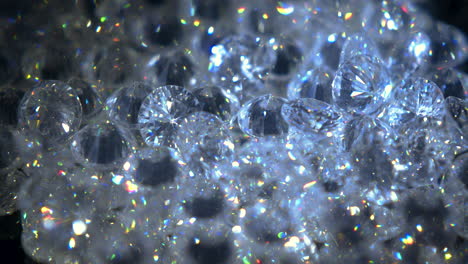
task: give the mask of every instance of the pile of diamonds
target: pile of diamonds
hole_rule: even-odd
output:
[[[467,263],[468,234],[467,217],[467,103],[468,75],[455,69],[468,57],[468,43],[461,31],[430,18],[409,1],[326,0],[246,1],[185,0],[169,1],[61,1],[36,2],[30,12],[11,18],[1,17],[0,80],[0,176],[0,214],[21,211],[22,245],[26,253],[40,263],[131,263],[232,264],[353,263]]]

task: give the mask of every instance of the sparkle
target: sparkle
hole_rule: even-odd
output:
[[[309,188],[313,186],[318,182],[314,180],[314,181],[309,182],[305,184],[304,184],[303,188],[304,190]]]
[[[400,239],[402,243],[404,243],[406,245],[410,245],[414,244],[415,241],[414,240],[408,233],[406,236]]]
[[[246,211],[243,207],[242,209],[241,207],[239,217],[242,218],[244,218],[246,215]]]
[[[290,238],[284,245],[286,247],[293,248],[297,247],[300,242],[300,239],[296,236],[294,236]]]
[[[84,234],[85,233],[87,229],[87,225],[81,220],[75,220],[72,225],[74,234],[79,236]]]
[[[285,232],[279,232],[277,235],[278,238],[281,239],[285,238],[287,235]]]
[[[395,252],[394,255],[394,257],[398,259],[398,260],[402,260],[402,256],[400,252]]]
[[[207,31],[208,34],[211,35],[214,33],[214,27],[210,26]]]
[[[62,123],[62,127],[65,132],[68,133],[70,130],[70,126],[68,124],[64,123]]]
[[[351,216],[358,215],[359,215],[360,211],[359,207],[355,206],[351,206],[349,207],[348,208],[349,212],[350,211]]]
[[[279,14],[284,15],[289,15],[293,13],[294,11],[294,6],[290,4],[279,1],[277,6],[276,9]]]
[[[44,214],[53,214],[53,210],[47,207],[42,207],[41,209],[41,213]]]
[[[117,185],[120,185],[121,184],[124,177],[121,175],[114,175],[112,178],[112,182]],[[96,177],[97,179],[97,176]]]
[[[129,193],[134,193],[138,191],[138,186],[134,183],[128,180],[125,183],[125,190]]]
[[[349,12],[345,14],[344,19],[347,20],[351,19],[353,17],[353,13]]]
[[[125,171],[128,171],[129,170],[131,166],[130,161],[129,163],[128,161],[124,163],[123,167]]]
[[[417,226],[416,224],[416,228],[419,232],[423,232],[423,230],[422,226],[418,224]]]
[[[232,228],[232,232],[237,234],[242,232],[242,230],[241,226],[237,225]]]
[[[69,248],[71,249],[75,248],[76,244],[76,242],[74,238],[72,238],[74,237],[70,238],[69,243]]]

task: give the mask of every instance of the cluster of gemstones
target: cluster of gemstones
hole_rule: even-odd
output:
[[[432,19],[409,0],[287,0],[283,1],[263,0],[165,0],[49,1],[34,3],[35,14],[0,19],[0,48],[0,215],[21,211],[22,245],[26,253],[41,263],[93,263],[234,264],[365,263],[467,263],[468,259],[468,186],[468,75],[455,69],[468,58],[468,41],[458,29]]]

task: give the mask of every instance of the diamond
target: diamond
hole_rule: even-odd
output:
[[[168,85],[175,85],[187,88],[193,86],[196,81],[194,77],[196,70],[195,65],[189,53],[180,50],[176,50],[159,54],[151,58],[146,67],[147,74],[151,80],[159,86]]]
[[[288,86],[288,99],[308,98],[312,98],[323,101],[327,103],[332,103],[332,84],[334,75],[331,72],[321,68],[318,68],[313,70],[301,71],[300,73],[293,77]]]
[[[20,104],[19,111],[19,124],[27,130],[40,134],[51,144],[62,144],[69,140],[79,128],[82,116],[82,107],[78,96],[76,92],[73,88],[62,82],[58,81],[44,81],[39,84],[30,92],[26,94]]]
[[[239,126],[243,132],[249,135],[261,137],[271,135],[281,135],[288,132],[288,126],[281,114],[281,107],[286,101],[285,99],[268,95],[255,98],[246,103],[240,110],[238,114],[238,120]]]
[[[351,58],[356,55],[365,55],[373,57],[380,58],[378,50],[375,43],[369,38],[364,34],[355,34],[350,36],[345,40],[340,56],[340,64],[344,63]]]
[[[274,51],[268,47],[258,38],[248,35],[233,35],[225,38],[217,45],[212,47],[212,54],[210,58],[209,71],[213,73],[214,78],[214,82],[220,85],[238,96],[242,102],[250,96],[258,95],[264,88],[264,82],[268,74],[269,70],[274,64],[276,57]]]
[[[127,161],[123,163],[123,169],[125,174],[129,176],[133,180],[141,185],[153,188],[166,185],[174,182],[176,178],[182,174],[182,165],[183,163],[175,150],[165,147],[158,147],[154,148],[141,149],[138,153],[131,155]]]
[[[445,113],[445,105],[444,98],[442,93],[435,83],[422,78],[410,78],[405,81],[402,86],[395,90],[394,98],[395,104],[389,108],[387,118],[390,125],[394,126],[411,122],[415,118],[422,118],[426,117],[429,118],[442,119]]]
[[[173,139],[180,118],[182,118],[195,111],[199,111],[201,107],[200,104],[193,94],[184,88],[179,86],[168,85],[157,88],[145,98],[141,105],[138,116],[138,122],[140,126],[140,132],[145,142],[150,146],[157,146],[161,145],[172,146],[174,145]]]
[[[181,119],[178,129],[175,142],[181,154],[188,163],[201,164],[204,166],[208,165],[211,170],[213,165],[225,160],[229,160],[232,158],[234,150],[234,145],[227,128],[224,122],[214,115],[206,112],[197,112]]]
[[[89,118],[95,116],[99,113],[103,106],[102,100],[101,100],[100,96],[97,91],[96,86],[89,83],[80,79],[74,78],[68,81],[68,85],[72,87],[76,92],[80,100],[82,106],[83,112],[83,118]]]
[[[109,114],[110,118],[121,125],[125,125],[130,128],[135,128],[138,124],[138,115],[141,107],[144,100],[154,89],[154,87],[148,83],[139,82],[135,82],[132,86],[126,86],[116,91],[107,99],[106,104]]]
[[[192,92],[202,105],[202,110],[209,113],[213,114],[225,121],[230,120],[233,115],[238,111],[239,107],[239,102],[236,96],[217,86],[208,86],[206,87],[198,88],[192,91]]]
[[[392,87],[388,72],[380,60],[374,57],[370,57],[365,55],[357,55],[340,65],[333,82],[333,98],[335,104],[344,110],[357,113],[371,113],[384,103],[384,100],[388,98]]]
[[[310,98],[304,98],[285,103],[282,108],[282,114],[285,120],[289,125],[290,129],[294,129],[310,135],[312,133],[317,135],[326,136],[327,133],[332,132],[336,129],[341,121],[341,115],[330,105],[324,102]]]
[[[114,124],[107,120],[105,120],[99,123],[90,124],[84,127],[75,135],[71,145],[75,159],[83,165],[87,167],[94,167],[99,168],[118,167],[123,160],[133,152],[134,141],[130,132],[121,127]]]

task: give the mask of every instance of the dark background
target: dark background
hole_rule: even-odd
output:
[[[0,217],[0,255],[3,259],[2,263],[36,263],[24,254],[22,250],[20,241],[21,227],[19,220],[19,212],[12,215]],[[435,18],[457,27],[468,36],[468,0],[434,0],[430,1],[424,0],[415,0],[419,5]],[[23,17],[35,11],[33,2],[39,2],[36,0],[0,0],[0,17],[15,17],[20,13]],[[93,0],[80,0],[85,2],[91,14],[93,7]],[[458,68],[468,74],[468,62],[466,62]],[[65,1],[75,2],[71,0],[62,0]]]

